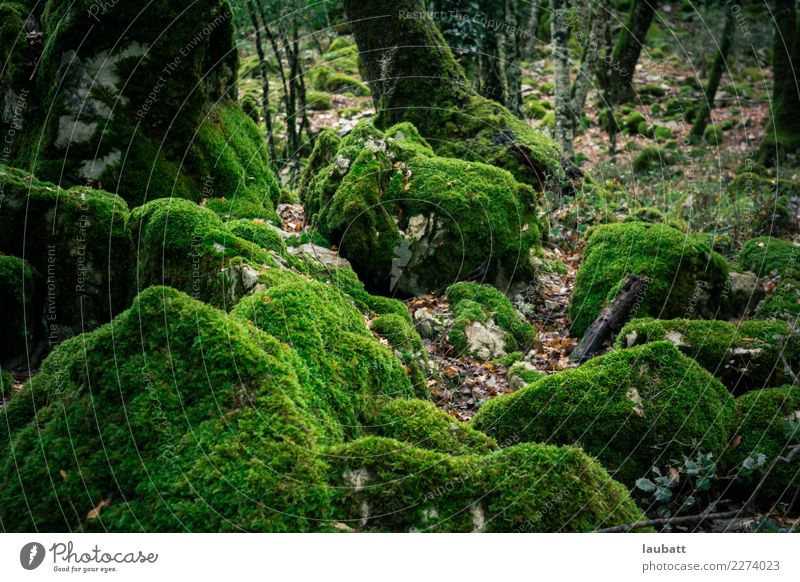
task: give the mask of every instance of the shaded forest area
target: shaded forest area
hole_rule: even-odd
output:
[[[800,507],[800,265],[800,84],[800,16],[795,0],[615,0],[606,4],[570,0],[281,0],[153,0],[144,6],[112,1],[0,1],[0,305],[5,325],[0,337],[0,529],[5,531],[534,532],[796,532]]]

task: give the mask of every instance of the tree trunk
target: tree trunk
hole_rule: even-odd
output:
[[[617,103],[631,100],[634,96],[632,82],[636,65],[640,56],[647,32],[655,15],[655,11],[658,5],[658,0],[633,0],[627,20],[618,35],[611,57],[607,79],[610,97]]]
[[[345,9],[358,46],[365,79],[370,87],[377,112],[375,123],[378,127],[388,127],[400,121],[408,121],[414,124],[440,155],[478,161],[507,169],[519,180],[541,190],[547,186],[568,193],[575,190],[571,180],[579,177],[579,172],[563,158],[557,146],[503,106],[478,95],[466,78],[462,68],[458,65],[439,31],[418,0],[345,0]]]
[[[522,77],[520,65],[522,60],[521,37],[516,24],[519,20],[519,0],[506,0],[505,11],[505,21],[504,44],[506,94],[505,105],[518,117],[523,118],[522,101]]]
[[[565,155],[571,160],[574,156],[573,142],[574,132],[574,113],[571,108],[570,90],[570,65],[568,44],[569,36],[569,29],[567,19],[567,2],[563,0],[551,0],[551,33],[553,45],[553,54],[555,65],[555,136]]]
[[[724,69],[727,65],[727,60],[732,44],[735,31],[735,14],[727,5],[725,9],[726,13],[722,38],[713,62],[710,75],[704,93],[704,100],[700,103],[689,136],[701,139],[708,124],[716,95]]]
[[[585,332],[578,346],[570,356],[570,360],[582,363],[593,357],[602,347],[603,343],[612,335],[620,331],[630,316],[631,311],[637,299],[646,288],[647,282],[646,278],[629,274],[611,304],[602,311],[600,315]]]
[[[575,114],[575,123],[580,125],[587,96],[594,80],[600,53],[600,45],[608,25],[608,11],[593,4],[589,10],[586,28],[588,32],[584,40],[582,60],[572,91],[572,109]]]
[[[762,163],[771,164],[789,153],[794,153],[800,150],[800,89],[797,78],[798,72],[795,67],[800,61],[800,26],[794,0],[776,0],[774,14],[776,25],[776,32],[773,48],[773,73],[774,80],[772,106],[771,111],[772,115],[759,157]]]
[[[526,52],[528,56],[532,55],[536,47],[537,35],[541,11],[541,3],[545,0],[532,0],[527,29],[527,39]]]
[[[272,125],[272,118],[269,106],[269,89],[268,66],[267,61],[262,42],[261,27],[253,0],[249,0],[247,6],[250,17],[255,30],[255,40],[257,53],[259,61],[259,71],[262,83],[262,106],[265,123],[266,136],[271,162],[275,159],[275,152],[274,135]]]

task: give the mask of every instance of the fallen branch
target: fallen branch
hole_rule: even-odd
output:
[[[620,331],[630,316],[631,311],[637,299],[646,289],[648,281],[645,277],[628,274],[624,283],[609,306],[603,309],[600,315],[586,331],[578,346],[569,357],[571,361],[582,363],[594,356],[601,348],[607,338]]]
[[[623,524],[598,530],[598,533],[613,533],[624,532],[658,526],[687,524],[700,523],[706,520],[713,519],[724,519],[733,518],[739,516],[743,510],[733,510],[722,512],[705,512],[695,515],[653,519],[627,524]]]

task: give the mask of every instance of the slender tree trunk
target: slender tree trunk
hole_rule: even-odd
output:
[[[569,33],[567,18],[567,2],[563,0],[551,0],[551,34],[553,41],[553,55],[555,63],[555,136],[565,155],[571,160],[574,156],[573,142],[574,132],[574,113],[571,108],[570,90],[570,67],[568,43]]]
[[[527,39],[526,52],[529,56],[532,55],[536,47],[537,35],[541,11],[541,3],[546,0],[531,0],[531,6],[527,29]]]
[[[690,133],[691,137],[698,138],[702,137],[708,124],[716,95],[732,44],[735,31],[735,16],[730,7],[726,6],[725,22],[721,42],[713,62],[710,75],[705,88],[703,101],[699,105]]]
[[[522,103],[522,78],[520,65],[522,60],[521,49],[521,36],[516,24],[519,20],[519,0],[506,0],[505,7],[504,53],[505,63],[506,96],[505,105],[518,117],[523,118]]]
[[[774,14],[776,25],[776,32],[773,49],[773,75],[774,79],[771,118],[765,138],[760,151],[760,161],[765,164],[771,164],[788,153],[796,153],[800,148],[800,89],[797,78],[800,73],[800,26],[794,0],[776,0]]]
[[[576,124],[580,125],[587,96],[594,80],[600,53],[600,43],[605,34],[608,23],[608,11],[592,3],[586,19],[586,26],[587,32],[584,41],[582,60],[572,89],[571,100]]]
[[[268,145],[270,157],[270,161],[275,160],[275,151],[274,136],[272,126],[272,118],[269,106],[269,89],[268,66],[267,61],[262,42],[261,29],[257,12],[252,0],[248,0],[247,6],[250,17],[255,30],[255,34],[256,48],[259,61],[259,70],[262,83],[262,106],[265,122],[266,138]]]
[[[615,102],[623,102],[632,99],[634,95],[632,83],[635,71],[647,33],[655,15],[659,0],[633,0],[627,20],[619,33],[611,56],[612,60],[609,66],[607,81],[609,83],[610,95]]]
[[[506,90],[504,84],[504,68],[500,54],[499,31],[496,26],[485,26],[483,40],[479,61],[481,80],[481,91],[484,96],[497,102],[505,104],[506,100]],[[481,4],[484,13],[488,15],[487,21],[496,22],[502,21],[502,9],[498,9],[498,0],[483,0]]]

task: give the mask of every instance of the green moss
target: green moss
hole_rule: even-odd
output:
[[[308,91],[306,94],[307,108],[313,111],[323,111],[331,109],[332,105],[331,97],[329,93],[318,91]]]
[[[319,171],[303,198],[313,225],[329,240],[338,245],[341,254],[349,260],[369,288],[385,293],[395,291],[414,294],[444,288],[447,284],[480,270],[486,270],[486,281],[504,284],[512,277],[533,277],[529,254],[538,244],[540,235],[533,191],[502,170],[483,164],[433,156],[430,147],[411,124],[403,124],[382,132],[367,123],[361,123],[340,143],[333,162]]]
[[[492,322],[504,332],[504,349],[508,352],[528,349],[536,337],[535,329],[522,318],[505,295],[492,287],[471,282],[461,282],[447,287],[446,296],[455,315],[455,321],[449,335],[450,343],[461,353],[474,357],[478,355],[471,350],[466,330],[474,323],[485,324]]]
[[[512,384],[516,380],[524,384],[531,384],[545,377],[544,373],[534,370],[523,362],[517,362],[510,367],[507,374],[507,378]]]
[[[463,424],[430,402],[419,400],[395,399],[387,403],[374,418],[370,419],[370,431],[373,435],[397,440],[422,449],[455,455],[486,453],[498,449],[494,439]]]
[[[109,320],[127,306],[129,295],[130,238],[126,229],[128,216],[127,206],[121,198],[108,192],[82,187],[64,190],[19,170],[0,165],[0,187],[4,196],[0,216],[0,252],[25,259],[39,275],[35,285],[27,290],[28,296],[36,299],[36,312],[30,323],[29,332],[42,321],[46,321],[47,334],[52,344],[81,331],[88,331]]]
[[[784,278],[779,283],[775,290],[767,297],[759,308],[756,314],[758,318],[776,319],[787,321],[795,321],[800,315],[800,281],[793,278]]]
[[[739,253],[738,262],[740,269],[750,271],[761,277],[768,277],[776,274],[782,277],[800,278],[800,249],[791,242],[771,237],[757,237],[746,242]]]
[[[354,47],[356,45],[351,37],[347,37],[340,36],[333,39],[327,50],[330,52],[337,51],[350,47]]]
[[[391,313],[374,318],[371,323],[371,330],[386,340],[398,356],[410,376],[416,395],[421,398],[427,398],[429,394],[427,383],[427,353],[421,338],[407,318],[401,315]]]
[[[630,133],[638,133],[638,129],[641,123],[647,124],[647,120],[642,113],[637,111],[633,111],[625,117],[624,126]]]
[[[524,444],[483,455],[452,456],[416,448],[391,439],[370,437],[331,449],[330,481],[337,487],[336,517],[340,521],[363,531],[432,531],[436,532],[503,531],[541,532],[546,531],[590,531],[613,524],[640,520],[642,516],[621,486],[610,479],[597,462],[575,448]]]
[[[35,294],[37,290],[37,273],[28,262],[16,257],[5,256],[0,253],[0,311],[3,315],[5,331],[0,335],[0,365],[9,368],[14,367],[33,349],[34,329],[38,324],[37,298]]]
[[[637,319],[629,322],[620,332],[616,342],[616,348],[630,347],[650,342],[669,341],[719,379],[733,392],[737,392],[782,385],[791,380],[782,363],[782,357],[786,358],[792,368],[800,368],[800,348],[786,323],[777,321],[747,321],[738,325],[722,321],[692,320],[681,319],[671,320]]]
[[[522,441],[580,445],[587,453],[597,457],[615,477],[630,486],[653,466],[700,453],[721,454],[727,445],[733,412],[733,399],[723,385],[695,362],[682,354],[669,342],[656,342],[639,347],[616,351],[594,359],[577,369],[550,375],[519,391],[490,400],[478,412],[471,425],[501,441],[515,437]]]
[[[737,479],[736,486],[743,489],[748,495],[764,477],[764,484],[758,493],[757,501],[767,508],[780,501],[791,502],[798,488],[798,467],[800,462],[796,456],[790,464],[779,459],[765,479],[764,472],[777,457],[786,457],[791,447],[800,443],[800,430],[797,425],[800,420],[800,388],[788,385],[783,387],[752,391],[736,399],[737,428],[735,433],[738,445],[728,451],[729,463],[740,468],[746,458],[762,454],[766,456],[764,470],[743,474]]]
[[[311,83],[315,90],[333,93],[351,93],[357,96],[369,96],[369,88],[366,84],[349,74],[338,72],[332,68],[325,65],[318,65],[310,71]]]
[[[660,170],[666,167],[674,165],[677,161],[674,153],[656,146],[648,146],[643,149],[636,157],[633,162],[633,168],[634,172],[641,173],[656,171]]]
[[[334,160],[341,142],[341,138],[337,135],[335,131],[329,128],[325,128],[317,134],[312,151],[307,161],[300,179],[298,187],[301,197],[308,195],[308,189],[311,185],[315,175],[325,167],[330,165]]]
[[[703,134],[703,137],[706,142],[711,145],[720,145],[724,138],[724,134],[723,129],[714,124],[710,124],[705,130]]]
[[[284,254],[285,246],[281,237],[277,230],[262,221],[254,220],[239,219],[225,223],[225,225],[231,233],[243,239],[256,244],[261,248],[274,251],[280,254]]]
[[[525,101],[524,106],[525,113],[529,118],[542,120],[552,108],[548,100],[544,100],[530,99]]]
[[[647,287],[633,312],[634,317],[650,316],[666,318],[714,317],[722,303],[728,276],[727,262],[706,244],[669,226],[633,222],[597,226],[588,231],[583,263],[578,272],[569,310],[573,333],[581,335],[599,315],[603,307],[612,300],[627,274],[648,277]]]

